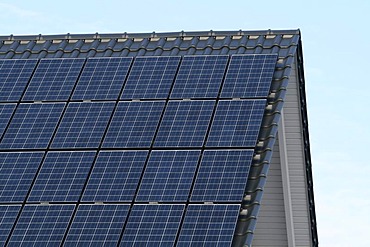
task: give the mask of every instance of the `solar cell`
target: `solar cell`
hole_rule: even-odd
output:
[[[39,173],[31,190],[28,200],[30,202],[71,202],[78,201],[87,178],[95,156],[95,152],[81,152],[76,151],[72,152],[49,152],[46,157],[42,165]]]
[[[73,205],[57,205],[25,205],[18,220],[9,242],[7,246],[58,246],[60,245],[70,220],[75,206]]]
[[[115,104],[114,102],[82,102],[80,103],[69,103],[65,113],[58,128],[54,139],[51,146],[53,148],[98,148],[106,128]]]
[[[22,60],[16,59],[7,59],[5,60],[0,60],[0,101],[18,101],[21,97],[26,86],[34,70],[38,60],[31,59],[27,59]]]
[[[124,88],[121,99],[165,99],[167,98],[175,76],[180,61],[180,57],[172,56],[173,57],[165,56],[160,56],[156,57],[136,57]]]
[[[232,241],[238,216],[240,207],[240,205],[223,205],[219,204],[215,205],[210,205],[205,204],[201,205],[189,205],[187,209],[183,224],[180,232],[178,241],[176,246],[179,247],[192,246],[215,247],[220,247],[231,246]]]
[[[44,154],[43,152],[29,152],[25,153],[21,152],[13,153],[0,153],[0,202],[23,202],[29,190],[31,184],[35,176]]]
[[[3,137],[0,147],[2,149],[25,149],[46,148],[51,138],[62,113],[65,103],[50,103],[44,104],[20,104],[17,109],[8,128]]]
[[[118,97],[128,72],[132,59],[127,57],[109,57],[107,58],[89,58],[84,68],[74,91],[72,98],[74,100],[116,100]]]
[[[213,147],[233,147],[237,146],[242,147],[254,147],[256,143],[266,103],[266,100],[262,99],[260,100],[243,100],[219,101],[217,107],[206,145]]]
[[[127,214],[130,206],[128,205],[123,205],[107,204],[105,205],[79,205],[77,211],[67,235],[66,240],[63,246],[117,246],[124,223],[125,223]]]
[[[16,104],[0,104],[0,139],[5,130],[12,115],[15,108],[16,108]]]
[[[106,136],[104,140],[103,147],[107,148],[116,147],[114,148],[137,147],[150,147],[165,104],[165,101],[156,101],[152,102],[148,101],[143,101],[141,102],[120,102],[117,107],[110,125]]]
[[[184,209],[184,205],[170,205],[166,204],[154,205],[143,205],[135,204],[132,209],[127,224],[125,228],[120,246],[124,247],[155,246],[157,247],[174,246],[175,241]]]
[[[98,156],[89,179],[83,196],[81,201],[97,202],[117,202],[126,201],[130,202],[133,200],[138,184],[147,156],[148,151],[101,151]]]
[[[171,98],[217,98],[221,84],[223,79],[229,56],[224,55],[222,56],[185,56],[182,61],[177,75],[171,95]]]
[[[0,246],[5,246],[6,241],[11,230],[17,217],[19,211],[21,207],[20,205],[0,205]]]
[[[23,100],[28,101],[45,101],[68,100],[82,68],[85,61],[85,59],[41,59],[23,97]]]
[[[202,147],[214,107],[214,101],[197,101],[170,101],[167,106],[154,144],[155,147]]]
[[[248,54],[249,55],[233,55],[230,60],[221,94],[221,97],[228,98],[237,98],[260,97],[267,97],[269,92],[277,59],[277,54],[256,54],[252,55]]]
[[[196,169],[198,161],[200,155],[200,151],[153,151],[150,156],[140,187],[136,200],[140,202],[146,201],[147,202],[153,202],[188,201],[189,193]]]
[[[253,157],[253,150],[205,150],[203,154],[202,159],[192,193],[191,201],[207,202],[228,201],[241,202],[244,194],[245,188],[247,182],[250,165]]]

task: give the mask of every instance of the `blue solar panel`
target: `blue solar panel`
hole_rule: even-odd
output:
[[[140,202],[154,202],[187,201],[189,197],[189,193],[196,169],[200,154],[199,150],[195,151],[153,151],[150,156],[140,187],[136,200]]]
[[[51,146],[53,148],[98,148],[106,128],[115,104],[114,102],[84,102],[82,103],[69,103],[60,125],[57,130],[57,132]]]
[[[42,59],[37,67],[29,85],[28,86],[24,96],[23,95],[23,100],[30,101],[43,101],[68,100],[70,96],[72,90],[75,84],[85,61],[85,59]]]
[[[0,101],[18,101],[21,97],[26,86],[35,68],[37,61],[32,59],[28,60],[7,59],[5,60],[0,60]]]
[[[43,152],[25,153],[7,153],[3,152],[5,153],[0,153],[0,202],[23,202],[29,190],[31,184],[35,176],[44,154]]]
[[[217,98],[221,84],[224,76],[229,56],[225,55],[223,56],[185,56],[182,61],[176,79],[171,95],[171,98]]]
[[[113,147],[117,148],[132,147],[150,147],[165,104],[165,101],[156,101],[154,102],[146,101],[140,102],[120,102],[115,112],[103,144],[103,147]]]
[[[63,246],[117,246],[130,205],[117,205],[111,204],[109,205],[79,205],[77,212],[74,218],[70,229],[67,235],[66,240]]]
[[[178,232],[182,216],[184,209],[184,205],[170,205],[166,204],[156,205],[139,205],[134,205],[125,228],[122,240],[120,246],[125,247],[153,246],[158,247],[174,246],[177,233]]]
[[[127,201],[131,202],[133,200],[138,184],[147,156],[147,151],[104,151],[100,152],[89,179],[83,196],[81,201],[102,202],[116,202]]]
[[[220,101],[218,103],[208,139],[206,145],[213,147],[219,146],[232,147],[238,146],[243,147],[254,147],[256,143],[260,128],[262,119],[264,112],[266,100],[242,100]]]
[[[9,126],[3,137],[0,147],[2,149],[23,149],[46,148],[50,140],[62,113],[65,103],[50,103],[46,104],[21,104],[19,105]]]
[[[222,90],[221,97],[228,98],[236,98],[259,97],[267,97],[270,89],[270,87],[275,69],[277,58],[277,54],[256,54],[252,55],[234,55],[232,56],[228,67],[224,84]]]
[[[30,202],[68,202],[78,201],[87,178],[95,156],[95,152],[49,152],[46,157],[42,165],[39,173],[31,190],[28,200]]]
[[[86,64],[83,70],[80,78],[74,91],[72,98],[74,100],[115,100],[118,98],[129,69],[130,65],[132,61],[132,58],[122,57],[111,57],[107,58],[92,58],[88,59]]]
[[[0,205],[0,246],[5,246],[6,239],[7,239],[10,232],[14,224],[21,206],[19,205]]]
[[[23,209],[7,246],[59,246],[65,233],[73,212],[75,205],[26,205]]]
[[[11,117],[16,106],[16,104],[0,104],[0,138],[5,130]]]
[[[191,201],[208,202],[226,201],[241,202],[242,200],[246,185],[250,166],[253,156],[253,150],[205,150],[202,159],[191,197]]]
[[[202,147],[214,107],[214,101],[170,101],[167,106],[155,141],[154,146],[159,147]]]
[[[200,246],[205,247],[220,247],[231,246],[237,220],[239,213],[240,205],[223,205],[220,204],[216,205],[189,205],[187,209],[185,217],[176,247]]]
[[[170,57],[163,56],[159,57],[136,57],[126,83],[122,94],[121,99],[165,99],[167,98],[174,79],[176,74],[177,69],[180,61],[180,57]]]

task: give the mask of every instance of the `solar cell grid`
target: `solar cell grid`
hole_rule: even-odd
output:
[[[72,90],[75,84],[85,61],[85,59],[41,59],[23,97],[23,100],[28,101],[45,101],[68,100],[70,96]]]
[[[16,108],[16,104],[0,104],[0,138],[2,137],[3,133],[5,130],[12,115],[15,108]]]
[[[34,70],[38,60],[30,59],[26,59],[22,60],[16,59],[7,59],[5,60],[0,60],[0,101],[18,101],[21,97],[26,86]]]
[[[200,154],[200,151],[153,151],[150,156],[140,187],[136,201],[141,202],[145,201],[148,202],[159,202],[182,201],[186,202],[189,196],[189,193]]]
[[[128,72],[132,59],[127,57],[111,57],[109,58],[92,58],[88,59],[77,84],[72,97],[73,100],[116,100],[118,97]]]
[[[46,157],[42,165],[39,173],[31,190],[28,200],[30,202],[77,202],[79,199],[86,180],[95,156],[95,152],[49,152]]]
[[[136,57],[124,88],[121,99],[165,99],[167,98],[175,76],[180,61],[180,57],[172,56],[160,56],[156,57]]]
[[[96,201],[103,202],[117,202],[126,201],[130,202],[133,200],[138,184],[147,156],[148,151],[101,151],[99,154],[89,179],[83,196],[81,201],[96,202]]]
[[[5,246],[5,243],[12,228],[14,224],[21,206],[19,205],[0,205],[0,246]]]
[[[0,153],[0,202],[23,202],[29,190],[31,184],[35,176],[44,154],[43,152],[9,153]]]

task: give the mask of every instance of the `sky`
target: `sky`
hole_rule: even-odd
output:
[[[170,0],[142,0],[130,1],[118,0],[82,1],[0,0],[0,35],[44,34],[87,33],[159,32],[221,30],[301,29],[302,35],[306,88],[314,182],[314,188],[319,240],[320,246],[338,247],[345,246],[369,247],[370,243],[369,233],[370,229],[370,163],[366,158],[370,132],[367,125],[370,121],[370,116],[366,98],[370,91],[370,85],[368,73],[370,69],[370,34],[368,30],[370,21],[370,1],[366,0],[287,1],[250,1],[188,0],[184,1]]]

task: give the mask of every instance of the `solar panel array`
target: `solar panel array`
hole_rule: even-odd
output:
[[[231,246],[235,229],[262,120],[277,58],[275,54],[268,55],[196,56],[120,57],[77,59],[0,60],[0,246],[77,246]]]

